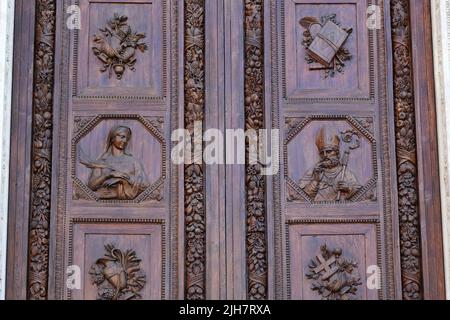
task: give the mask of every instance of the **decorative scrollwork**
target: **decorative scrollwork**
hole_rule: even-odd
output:
[[[136,57],[136,51],[145,52],[148,48],[147,44],[140,41],[147,36],[143,33],[134,32],[127,23],[128,17],[116,14],[107,23],[106,27],[98,30],[102,33],[96,36],[95,34],[93,40],[96,45],[92,49],[95,55],[104,64],[101,72],[109,71],[110,78],[113,70],[118,80],[122,79],[123,74],[127,66],[130,70],[135,71]]]
[[[343,249],[328,250],[326,243],[320,247],[321,253],[313,259],[311,261],[308,267],[309,271],[306,275],[307,279],[313,280],[311,287],[311,290],[316,291],[325,300],[350,300],[357,294],[358,287],[362,285],[361,279],[358,270],[358,264],[353,260],[342,257]]]
[[[56,9],[55,0],[37,0],[36,33],[34,63],[33,127],[33,139],[31,172],[32,176],[29,243],[28,292],[28,298],[32,300],[47,300],[49,252],[49,235],[52,161],[53,99],[54,72],[55,31]]]
[[[247,143],[246,148],[246,201],[247,223],[247,256],[248,278],[248,299],[267,299],[267,268],[266,235],[265,196],[265,179],[261,172],[261,164],[250,164],[249,153],[249,146]],[[245,115],[246,129],[254,130],[258,133],[260,129],[264,129],[264,75],[263,14],[263,0],[245,0],[245,7],[245,89]]]
[[[203,165],[197,163],[185,164],[185,224],[186,246],[186,299],[193,300],[205,299],[205,274],[206,270],[205,233],[205,226],[204,179]],[[204,16],[205,0],[185,0],[185,72],[184,76],[185,86],[185,128],[192,134],[196,123],[203,123],[204,117],[205,91],[205,21]]]
[[[118,249],[113,244],[107,244],[105,247],[106,253],[104,257],[97,260],[91,267],[89,273],[92,281],[97,287],[98,300],[125,300],[140,299],[141,297],[139,293],[146,284],[146,276],[141,270],[140,264],[141,260],[137,258],[135,250],[128,250],[124,252]]]
[[[421,262],[420,231],[418,207],[417,179],[416,144],[414,98],[413,88],[411,46],[411,33],[409,17],[409,0],[392,0],[391,5],[392,32],[393,44],[394,90],[397,160],[397,165],[400,229],[400,242],[403,298],[407,300],[423,298],[423,291]]]

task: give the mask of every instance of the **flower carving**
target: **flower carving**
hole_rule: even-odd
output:
[[[140,40],[146,38],[145,33],[140,33],[133,31],[131,27],[127,24],[128,17],[116,13],[112,19],[108,20],[107,25],[105,28],[99,30],[102,34],[95,35],[93,40],[95,45],[92,49],[95,55],[103,64],[101,72],[109,71],[109,76],[111,77],[113,70],[118,80],[122,79],[123,74],[128,67],[131,71],[135,71],[136,57],[137,49],[143,53],[148,50],[148,46]]]
[[[138,259],[134,250],[128,250],[124,252],[118,249],[113,244],[106,244],[105,249],[106,253],[104,257],[97,260],[91,267],[89,272],[92,283],[97,286],[97,300],[124,300],[141,299],[140,293],[146,282],[146,277],[140,268],[141,259]]]

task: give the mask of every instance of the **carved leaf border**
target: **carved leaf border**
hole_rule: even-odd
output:
[[[267,226],[266,215],[266,183],[265,178],[261,173],[262,167],[259,163],[255,165],[249,164],[249,147],[247,143],[246,148],[246,207],[247,229],[246,233],[248,285],[247,299],[260,300],[267,299],[268,295],[267,289],[268,281],[267,242],[266,230]],[[264,0],[245,0],[244,35],[245,39],[244,66],[245,108],[245,130],[254,129],[258,135],[260,129],[264,128],[264,43]]]
[[[205,291],[206,275],[206,220],[204,186],[204,169],[203,164],[185,164],[184,173],[185,201],[184,205],[185,217],[185,298],[189,300],[203,300],[207,297]],[[184,115],[185,129],[192,133],[194,129],[194,122],[204,122],[205,94],[205,0],[184,0],[184,18],[185,48],[184,53],[185,65],[184,70],[185,98]]]
[[[417,167],[414,96],[413,88],[411,26],[409,0],[391,0],[391,17],[393,48],[394,85],[394,94],[397,170],[399,212],[400,244],[400,251],[403,300],[418,300],[423,299],[422,260],[420,242],[420,220],[418,208],[418,194]]]
[[[49,253],[49,233],[51,197],[53,121],[54,57],[55,49],[56,0],[36,0],[36,17],[34,67],[33,112],[32,126],[33,136],[31,171],[31,204],[29,237],[27,298],[31,300],[47,300],[48,291]]]

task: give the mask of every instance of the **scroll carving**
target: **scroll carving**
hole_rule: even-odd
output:
[[[146,284],[146,275],[142,272],[140,264],[141,260],[137,258],[135,250],[128,250],[124,252],[116,248],[113,244],[109,244],[104,246],[106,253],[104,257],[97,260],[91,267],[89,273],[93,284],[97,286],[97,296],[98,300],[125,300],[140,299],[141,297],[139,293]]]
[[[204,177],[204,166],[195,162],[185,165],[185,206],[186,268],[186,287],[185,298],[191,300],[206,299],[205,290],[206,261],[205,242],[205,228]],[[185,22],[185,71],[184,75],[185,87],[185,128],[192,134],[197,123],[202,124],[204,119],[205,89],[205,21],[204,16],[205,0],[186,0],[184,12]]]
[[[247,144],[246,149],[246,201],[247,223],[247,256],[248,278],[248,298],[258,300],[267,298],[267,263],[266,238],[265,193],[265,179],[261,172],[261,164],[250,164],[249,157],[249,148]],[[264,77],[263,12],[263,0],[245,0],[245,19],[244,23],[245,45],[245,114],[246,130],[251,129],[257,132],[264,127]]]
[[[104,64],[101,70],[101,72],[109,71],[109,77],[111,77],[113,71],[119,80],[121,79],[126,68],[128,68],[132,71],[135,71],[135,65],[137,61],[136,54],[137,50],[144,52],[149,48],[146,43],[140,41],[147,36],[143,33],[134,32],[127,23],[128,17],[116,14],[107,23],[106,27],[98,30],[102,33],[95,35],[93,40],[96,45],[92,49],[95,55]]]
[[[397,166],[399,206],[401,264],[403,300],[423,299],[423,288],[421,262],[420,231],[418,207],[417,179],[416,144],[414,98],[413,88],[411,46],[411,31],[409,17],[409,1],[403,0],[392,0],[391,5],[391,16],[393,47],[394,84],[395,121],[396,129]]]
[[[31,203],[28,263],[28,298],[32,300],[42,300],[47,299],[49,255],[49,232],[50,214],[52,155],[53,103],[54,69],[56,4],[54,0],[37,0],[37,8],[34,63],[33,123],[33,137],[31,175],[32,182],[31,193]]]
[[[310,66],[310,70],[325,70],[325,78],[333,77],[338,73],[344,73],[346,62],[351,60],[352,56],[348,49],[343,46],[354,29],[350,28],[343,28],[337,20],[336,14],[331,14],[320,18],[320,20],[314,17],[306,17],[301,19],[299,23],[305,30],[303,34],[304,39],[302,43],[306,50],[305,60]]]
[[[326,244],[323,244],[320,249],[321,253],[311,260],[308,266],[309,269],[306,275],[307,279],[312,279],[311,290],[315,291],[321,296],[323,300],[350,300],[355,296],[358,289],[362,284],[358,269],[358,265],[356,261],[343,257],[343,249],[336,249],[332,250],[328,249]]]

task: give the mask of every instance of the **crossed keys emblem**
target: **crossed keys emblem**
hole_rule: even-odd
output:
[[[321,253],[311,260],[308,266],[309,270],[306,275],[307,279],[313,280],[311,286],[311,290],[316,291],[325,300],[349,300],[355,296],[360,285],[362,285],[361,279],[358,270],[358,264],[351,259],[344,258],[342,254],[344,250],[340,249],[328,250],[326,243],[320,247]]]
[[[320,20],[314,17],[304,17],[298,22],[305,30],[303,34],[304,38],[302,43],[306,50],[305,59],[310,66],[310,70],[325,70],[325,77],[334,77],[336,72],[343,73],[346,61],[351,60],[352,56],[349,51],[343,46],[354,29],[350,28],[342,28],[336,19],[336,13],[331,15],[323,16]]]

